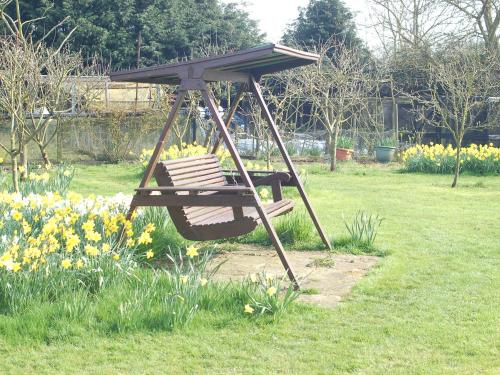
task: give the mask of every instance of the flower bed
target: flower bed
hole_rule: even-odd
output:
[[[94,197],[86,198],[70,192],[65,199],[59,193],[33,194],[24,197],[20,194],[11,194],[3,191],[0,195],[0,210],[3,214],[0,218],[0,272],[49,272],[56,267],[71,272],[97,268],[101,262],[113,261],[117,263],[130,262],[132,254],[142,245],[146,246],[152,242],[151,235],[155,228],[152,224],[146,225],[141,232],[135,232],[131,222],[125,219],[125,213],[128,208],[128,199],[121,194],[112,198]],[[126,229],[123,241],[119,244],[119,231],[122,226]]]
[[[456,149],[450,145],[432,144],[426,145],[418,145],[411,147],[403,152],[402,156],[405,170],[409,172],[440,173],[444,174],[453,173],[456,162]],[[472,144],[468,147],[463,147],[461,151],[460,161],[461,165],[461,172],[465,171],[477,174],[496,174],[500,173],[500,148],[493,147],[493,144],[485,145],[478,145]]]
[[[29,321],[32,327],[24,332],[28,335],[50,335],[51,328],[45,324],[46,314],[53,314],[54,322],[73,327],[76,323],[106,331],[148,329],[173,329],[189,322],[199,310],[218,311],[222,308],[238,316],[270,315],[277,318],[298,295],[289,287],[283,291],[280,281],[261,277],[239,283],[218,283],[211,280],[212,273],[204,271],[211,256],[210,247],[202,250],[194,246],[181,242],[171,232],[171,224],[165,210],[150,208],[142,210],[130,222],[125,217],[131,198],[121,194],[107,198],[96,196],[85,197],[73,192],[66,192],[75,172],[70,166],[60,166],[49,171],[35,168],[21,184],[19,193],[11,193],[10,179],[5,178],[0,186],[0,314],[10,315],[14,320]],[[190,155],[182,154],[170,148],[170,158]],[[200,152],[200,146],[191,146],[189,153]],[[260,192],[265,198],[270,193],[264,187]]]

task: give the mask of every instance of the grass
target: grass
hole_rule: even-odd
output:
[[[306,188],[323,225],[335,238],[345,233],[342,216],[351,217],[359,210],[384,216],[375,244],[390,254],[356,286],[348,299],[332,310],[297,304],[280,320],[274,323],[237,318],[234,314],[206,312],[198,314],[187,328],[171,332],[146,330],[112,334],[74,324],[69,332],[63,327],[55,331],[53,339],[43,341],[27,337],[22,340],[11,340],[8,334],[0,335],[0,359],[3,373],[160,373],[267,374],[272,373],[311,374],[359,373],[382,374],[495,374],[500,372],[500,207],[500,178],[496,176],[482,177],[462,176],[457,189],[448,188],[452,177],[437,175],[402,174],[393,166],[364,165],[342,164],[338,173],[328,174],[319,166],[309,166]],[[137,167],[130,165],[112,165],[100,167],[78,167],[72,189],[85,193],[113,194],[119,191],[130,192],[138,185]],[[49,313],[46,324],[51,324]]]

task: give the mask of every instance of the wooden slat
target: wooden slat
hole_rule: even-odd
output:
[[[181,180],[187,178],[198,176],[214,174],[223,175],[218,167],[215,167],[211,168],[204,168],[201,170],[192,171],[188,171],[184,173],[175,175],[169,174],[173,181],[176,181]]]
[[[203,169],[207,169],[220,168],[218,161],[209,160],[205,163],[197,163],[191,162],[187,165],[183,165],[181,168],[178,164],[174,169],[169,166],[162,167],[168,170],[168,175],[174,176],[183,174],[193,172],[199,171]]]
[[[292,200],[288,200],[284,200],[264,205],[265,210],[267,215],[271,218],[282,214],[288,212],[292,210],[294,206],[294,202]],[[227,210],[217,215],[210,216],[203,220],[196,220],[196,225],[209,225],[217,223],[229,222],[234,220],[234,215],[232,209]],[[244,217],[249,218],[256,221],[256,222],[260,223],[261,219],[255,207],[243,207],[243,213]]]
[[[185,168],[191,166],[207,164],[212,163],[219,163],[216,157],[212,155],[203,155],[201,156],[191,157],[172,160],[165,161],[161,161],[161,165],[162,164],[170,171],[172,171],[181,168]]]
[[[215,210],[220,210],[218,209],[224,208],[224,206],[218,207],[196,207],[193,206],[189,207],[189,212],[184,206],[184,211],[189,219],[195,219]]]
[[[167,165],[172,166],[176,164],[183,164],[187,162],[194,161],[198,161],[204,159],[214,159],[216,155],[208,154],[204,154],[206,155],[201,155],[186,157],[175,159],[167,160],[161,162]]]
[[[211,176],[206,176],[194,177],[187,179],[179,181],[174,181],[174,186],[199,186],[201,187],[205,185],[217,185],[224,186],[226,181],[222,175],[209,175]]]
[[[219,207],[221,208],[216,208],[212,209],[212,211],[207,212],[202,215],[193,218],[189,216],[188,220],[191,224],[196,225],[199,223],[204,223],[211,220],[213,218],[217,218],[225,214],[226,213],[232,213],[233,210],[232,207]]]

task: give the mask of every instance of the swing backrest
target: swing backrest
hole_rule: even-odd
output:
[[[155,172],[155,176],[158,186],[172,186],[176,187],[189,186],[195,186],[199,187],[208,186],[225,186],[227,183],[218,159],[215,155],[210,154],[161,162],[158,163]],[[199,207],[185,206],[183,207],[168,207],[172,219],[184,221],[188,224],[202,214],[217,213],[222,207]],[[213,192],[202,192],[198,194],[213,194]],[[174,194],[190,194],[187,192],[178,192]]]

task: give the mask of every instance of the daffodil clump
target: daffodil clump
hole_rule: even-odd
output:
[[[71,272],[97,268],[103,260],[117,263],[130,262],[134,253],[139,246],[148,247],[152,242],[151,234],[155,229],[154,224],[147,224],[139,233],[135,231],[131,222],[124,218],[130,200],[121,194],[111,198],[91,197],[85,198],[78,194],[70,192],[65,198],[58,193],[30,194],[24,197],[20,194],[9,193],[4,191],[0,195],[0,273],[32,273],[41,272],[49,275],[53,269],[63,270]],[[121,228],[125,229],[121,238]]]
[[[74,168],[71,166],[62,164],[55,167],[42,167],[41,165],[35,166],[30,166],[25,180],[21,180],[19,186],[20,192],[23,196],[27,196],[29,194],[42,194],[48,192],[57,192],[62,193],[66,192],[74,176]],[[11,178],[6,178],[7,173],[2,174],[0,170],[0,191],[6,190],[11,191]],[[18,169],[19,173],[24,173],[25,171],[23,166],[19,166]]]
[[[161,152],[160,160],[173,160],[186,157],[198,156],[205,155],[209,152],[206,147],[200,145],[195,142],[191,144],[188,144],[183,142],[181,147],[175,144],[171,146],[165,150]],[[143,167],[146,168],[153,153],[154,149],[143,149],[140,155],[140,161]],[[227,161],[231,157],[228,151],[222,147],[220,147],[217,152],[216,155],[221,163],[222,164]]]
[[[402,157],[406,170],[410,172],[439,173],[453,173],[456,162],[456,149],[450,145],[446,146],[431,143],[428,145],[418,145],[411,147],[403,152]],[[468,147],[461,147],[460,166],[461,171],[466,171],[479,174],[496,174],[500,173],[500,148],[493,147],[493,144],[485,145],[480,145],[472,144]]]
[[[255,274],[250,275],[244,283],[246,286],[246,299],[242,307],[242,311],[246,314],[251,315],[273,314],[277,318],[300,294],[294,290],[291,284],[288,288],[283,288],[284,279],[276,278],[270,275],[263,273]]]

